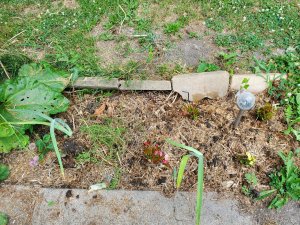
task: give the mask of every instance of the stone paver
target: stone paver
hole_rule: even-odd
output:
[[[198,101],[206,97],[214,99],[214,98],[218,98],[226,96],[229,86],[229,73],[225,71],[215,71],[213,72],[197,73],[177,75],[172,78],[172,84],[173,90],[181,95],[183,99],[191,101]]]
[[[267,80],[272,81],[275,79],[280,79],[280,77],[286,77],[286,75],[279,76],[281,75],[277,73],[270,73],[269,76],[269,78],[267,74],[263,74],[260,76],[255,75],[257,74],[241,74],[233,75],[232,78],[231,83],[231,87],[230,85],[231,90],[236,90],[236,91],[240,90],[241,85],[244,78],[250,79],[249,80],[248,85],[249,83],[249,87],[247,90],[253,93],[259,93],[267,89],[268,87],[268,85]]]
[[[119,81],[119,90],[136,90],[155,91],[170,91],[172,90],[171,81],[161,80],[131,80],[129,81]]]
[[[57,189],[37,188],[17,186],[5,186],[0,188],[0,211],[7,213],[10,217],[10,224],[26,225],[30,224],[37,225],[132,225],[194,225],[195,193],[179,192],[172,198],[165,197],[158,192],[150,191],[125,191],[121,190],[109,191],[104,190],[91,192],[81,189]],[[202,216],[202,225],[264,225],[268,224],[285,225],[296,225],[300,224],[299,209],[299,204],[294,202],[290,203],[281,210],[275,211],[276,210],[259,209],[252,214],[242,213],[236,200],[228,199],[219,199],[221,195],[214,193],[205,193],[204,196]]]

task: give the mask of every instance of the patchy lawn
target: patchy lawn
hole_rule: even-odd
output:
[[[253,70],[254,63],[253,57],[263,60],[267,60],[273,55],[282,55],[288,47],[295,47],[300,41],[299,3],[295,1],[258,0],[254,1],[233,1],[226,3],[215,0],[206,2],[193,0],[185,1],[174,1],[164,0],[160,1],[126,0],[115,1],[103,0],[88,1],[80,0],[48,1],[14,0],[3,2],[0,11],[0,24],[1,32],[0,37],[1,53],[24,54],[35,60],[43,60],[58,67],[65,69],[78,68],[82,76],[101,76],[116,77],[125,79],[136,78],[168,79],[174,74],[195,70],[200,61],[205,61],[217,64],[222,68],[234,72],[247,72]],[[236,53],[236,61],[228,68],[218,56],[221,51],[228,53]]]

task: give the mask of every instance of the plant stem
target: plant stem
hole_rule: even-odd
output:
[[[10,79],[10,77],[6,69],[1,61],[0,60],[0,64],[4,71],[8,79]]]

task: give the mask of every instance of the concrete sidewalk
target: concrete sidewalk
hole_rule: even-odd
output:
[[[0,189],[0,211],[7,213],[10,217],[10,224],[25,225],[91,225],[194,225],[195,194],[191,193],[181,192],[177,193],[174,198],[166,198],[157,192],[149,191],[125,191],[121,190],[109,191],[104,190],[90,192],[80,189],[52,189],[16,186],[5,186]],[[219,196],[215,193],[205,193],[204,197],[202,217],[202,225],[239,225],[243,224],[255,225],[259,224],[266,225],[300,225],[300,211],[299,204],[295,203],[291,203],[285,207],[280,211],[273,211],[265,209],[258,210],[253,215],[243,213],[239,210],[237,201],[230,199],[216,200]]]

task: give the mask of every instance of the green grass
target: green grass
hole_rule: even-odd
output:
[[[213,0],[209,1],[197,0],[189,0],[185,1],[177,0],[146,1],[142,0],[76,0],[79,6],[74,9],[65,8],[62,1],[58,1],[54,4],[52,0],[2,0],[0,11],[0,54],[7,53],[24,53],[23,49],[39,52],[45,51],[44,60],[57,67],[70,70],[75,67],[79,69],[80,75],[89,76],[104,76],[125,78],[132,73],[132,66],[120,68],[112,65],[113,69],[105,69],[101,64],[101,56],[97,52],[95,45],[96,41],[116,41],[123,48],[122,52],[125,57],[130,56],[131,50],[125,43],[129,38],[118,34],[119,28],[130,27],[134,28],[134,34],[143,35],[137,39],[143,50],[150,53],[148,62],[153,60],[153,53],[156,47],[156,31],[160,29],[169,36],[175,35],[179,38],[183,36],[186,26],[192,21],[202,21],[213,33],[198,34],[193,31],[189,34],[190,38],[199,38],[208,34],[213,34],[215,44],[231,52],[240,52],[242,60],[238,60],[237,66],[248,69],[253,64],[252,53],[259,52],[267,56],[276,48],[286,49],[290,46],[299,46],[300,34],[300,28],[299,3],[295,0],[289,1],[267,0],[241,0],[225,1]],[[99,23],[104,24],[104,32],[97,37],[90,36],[91,30]],[[168,16],[172,16],[172,20],[165,21]],[[168,49],[168,41],[163,46]],[[35,60],[34,56],[30,57]]]
[[[299,6],[296,1],[257,0],[253,1],[245,0],[223,1],[214,0],[210,1],[201,1],[203,9],[202,11],[205,18],[207,27],[220,32],[226,29],[226,34],[219,34],[217,38],[217,44],[221,46],[229,47],[243,50],[247,50],[257,48],[263,44],[270,42],[272,47],[285,48],[299,44],[300,33],[299,14]]]
[[[113,120],[108,118],[103,121],[103,124],[95,124],[87,126],[83,126],[79,129],[83,134],[87,135],[87,139],[91,141],[92,147],[90,153],[81,154],[78,160],[84,160],[82,161],[89,160],[94,161],[93,157],[94,158],[98,158],[96,157],[99,156],[103,159],[110,161],[117,161],[123,152],[125,142],[123,138],[123,134],[125,130],[119,123],[119,121]]]

